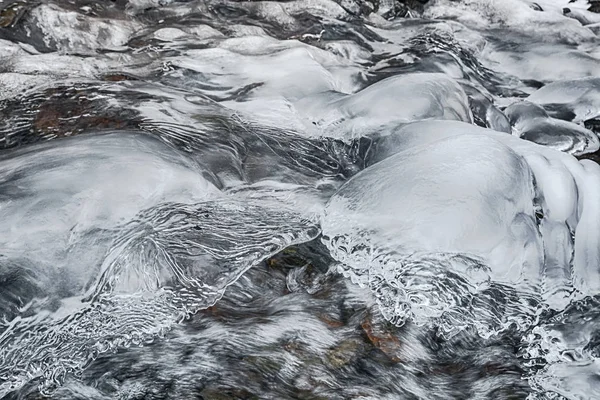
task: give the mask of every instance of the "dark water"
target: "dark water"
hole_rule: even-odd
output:
[[[599,399],[600,264],[600,90],[599,3],[589,0],[465,0],[125,1],[0,1],[0,398],[13,399]]]

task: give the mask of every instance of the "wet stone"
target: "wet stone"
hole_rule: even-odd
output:
[[[335,347],[328,351],[327,355],[327,359],[330,365],[334,368],[341,368],[350,364],[357,358],[357,354],[361,347],[361,342],[355,339],[349,339],[343,341]]]

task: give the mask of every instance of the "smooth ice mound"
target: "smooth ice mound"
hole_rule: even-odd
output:
[[[508,117],[514,133],[518,137],[565,152],[575,155],[579,155],[596,152],[600,147],[600,141],[597,135],[592,131],[575,123],[554,118],[551,118],[542,106],[526,101],[511,104],[503,111]]]
[[[596,77],[557,81],[546,85],[530,95],[527,100],[541,105],[554,117],[566,120],[572,120],[575,122],[580,122],[596,118],[600,115],[600,78]]]
[[[306,97],[294,105],[321,133],[329,137],[346,138],[364,136],[394,125],[428,119],[452,120],[472,122],[473,118],[466,93],[456,81],[446,75],[437,73],[416,73],[393,76],[375,83],[351,95],[333,92]]]
[[[598,272],[600,236],[597,227],[600,220],[599,206],[600,168],[588,161],[579,162],[570,156],[505,134],[463,123],[446,121],[429,121],[406,125],[381,140],[371,156],[372,165],[349,180],[329,201],[322,219],[324,241],[340,264],[340,270],[354,281],[373,290],[383,313],[390,321],[401,325],[408,317],[420,324],[435,322],[444,330],[455,331],[473,323],[481,334],[487,335],[506,328],[513,322],[524,328],[533,322],[545,305],[561,310],[570,300],[596,292],[600,281]]]
[[[147,135],[121,132],[113,134],[73,138],[62,142],[60,147],[50,143],[35,146],[1,156],[0,161],[1,194],[0,201],[0,213],[3,223],[0,229],[0,240],[4,254],[27,254],[37,263],[47,261],[50,248],[59,253],[78,237],[94,229],[109,229],[128,221],[140,211],[168,199],[181,202],[194,202],[213,197],[219,193],[215,186],[202,176],[202,169],[159,141]]]
[[[319,233],[313,222],[281,207],[274,209],[245,200],[239,201],[221,193],[203,177],[198,166],[167,145],[148,136],[123,132],[117,134],[80,137],[62,141],[59,148],[52,143],[34,146],[3,157],[0,172],[3,179],[0,212],[4,222],[0,239],[0,300],[0,396],[34,378],[40,378],[43,390],[61,382],[65,374],[79,372],[99,354],[109,350],[150,341],[190,314],[214,304],[226,288],[251,266],[291,244],[312,239]]]

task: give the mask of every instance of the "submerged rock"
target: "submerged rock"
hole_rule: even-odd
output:
[[[542,105],[547,112],[552,116],[559,119],[576,122],[581,122],[596,118],[600,115],[600,78],[596,77],[591,77],[579,79],[556,81],[545,86],[530,95],[527,100],[534,103]]]

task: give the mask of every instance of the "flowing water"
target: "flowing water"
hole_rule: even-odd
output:
[[[208,0],[0,0],[0,399],[10,399],[600,399],[600,3],[595,0],[297,0],[266,1]]]

